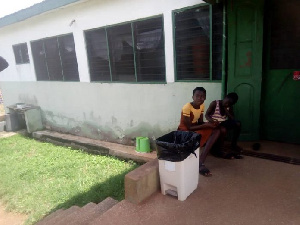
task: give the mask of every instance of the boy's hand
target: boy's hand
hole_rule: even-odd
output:
[[[216,124],[212,122],[207,122],[209,123],[205,123],[205,127],[208,128],[215,128],[219,125],[216,125]]]
[[[220,122],[218,121],[219,120],[213,119],[212,123],[216,126],[219,126]]]

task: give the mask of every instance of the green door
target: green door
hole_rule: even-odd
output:
[[[235,114],[242,124],[242,128],[240,140],[254,140],[259,139],[260,104],[261,98],[262,63],[263,35],[263,0],[229,0],[227,5],[228,19],[228,69],[227,92],[236,92],[239,96],[239,100],[235,107]]]
[[[262,103],[262,138],[270,140],[300,144],[300,120],[298,119],[300,115],[300,80],[293,80],[293,71],[300,71],[300,18],[299,14],[300,10],[300,0],[271,0],[266,5],[267,15],[268,21],[266,21],[268,29],[266,29],[266,40],[267,44],[265,73],[263,81]]]

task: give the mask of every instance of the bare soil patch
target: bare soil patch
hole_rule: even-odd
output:
[[[5,210],[5,206],[3,206],[0,202],[0,225],[23,225],[26,219],[27,219],[27,215],[25,215],[17,213],[8,212]]]

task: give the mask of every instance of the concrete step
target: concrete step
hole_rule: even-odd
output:
[[[113,206],[117,205],[118,202],[117,201],[112,199],[113,200],[108,199],[105,207],[103,207],[102,211],[104,212],[100,213],[97,213],[93,218],[89,219],[89,221],[85,223],[80,223],[80,225],[88,225],[86,224],[93,225],[97,225],[101,224],[101,219],[102,215],[104,215],[108,210],[109,212],[109,209],[113,208]],[[73,225],[75,225],[74,223]]]
[[[65,224],[72,225],[84,225],[88,224],[96,218],[97,218],[118,203],[118,201],[109,197],[97,204],[93,203],[92,202],[87,204],[83,207],[81,208],[77,206],[73,206],[66,210],[60,209],[49,215],[37,223],[35,224],[38,225],[67,225]]]
[[[65,210],[63,209],[59,209],[54,212],[48,215],[34,225],[40,225],[44,224],[48,221],[56,217],[56,216],[60,216],[58,215],[63,211]]]
[[[89,205],[90,203],[85,206],[78,211],[78,214],[75,215],[72,221],[68,221],[67,223],[64,224],[73,225],[86,225],[88,224],[96,218],[97,218],[103,214],[108,210],[118,203],[118,201],[109,197],[107,198],[101,202],[93,206]]]
[[[61,216],[63,217],[56,222],[52,224],[59,225],[64,225],[69,224],[74,221],[75,221],[75,217],[80,214],[80,212],[82,208],[81,208],[77,206],[72,206],[70,209],[69,207],[70,211],[67,215]]]
[[[73,206],[69,208],[60,212],[55,216],[50,219],[45,221],[43,220],[37,223],[37,224],[42,225],[56,225],[60,223],[63,220],[73,214],[77,212],[80,208],[79,206]]]

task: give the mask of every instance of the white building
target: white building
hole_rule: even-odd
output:
[[[45,127],[52,130],[103,140],[126,144],[130,144],[135,136],[158,136],[177,129],[179,122],[181,109],[184,104],[191,100],[193,88],[203,86],[207,91],[206,107],[213,99],[221,99],[223,74],[223,7],[218,4],[212,6],[200,0],[130,0],[124,1],[110,0],[48,0],[0,19],[0,55],[6,59],[10,66],[0,74],[0,86],[6,106],[21,102],[40,106]]]

